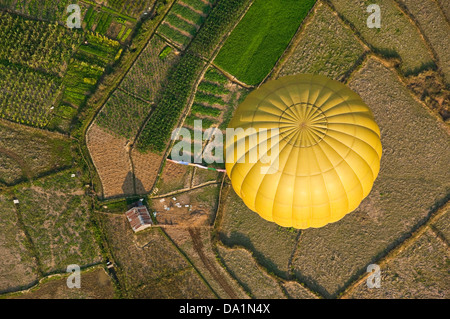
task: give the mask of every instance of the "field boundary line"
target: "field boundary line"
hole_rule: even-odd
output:
[[[416,224],[411,231],[404,235],[405,238],[402,240],[377,260],[370,263],[377,263],[381,268],[393,260],[401,253],[414,244],[427,230],[432,229],[431,225],[446,213],[450,207],[450,200],[447,199],[447,201],[433,212],[432,210],[425,219]],[[351,293],[365,281],[372,274],[368,272],[364,272],[359,278],[354,281],[341,292],[336,294],[338,299],[347,299]]]
[[[150,101],[145,99],[140,96],[129,91],[120,87],[117,87],[117,90],[122,92],[128,95],[145,103],[152,105],[156,104],[155,103],[154,101]]]
[[[175,195],[184,193],[201,188],[213,185],[221,184],[217,181],[209,181],[192,187],[179,190],[178,190],[164,194],[158,195],[152,195],[148,196],[150,200],[151,199],[159,199]]]

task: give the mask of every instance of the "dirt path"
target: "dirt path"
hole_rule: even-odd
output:
[[[206,256],[203,250],[204,247],[202,242],[200,233],[199,229],[195,228],[189,228],[188,230],[193,242],[193,246],[203,263],[213,277],[220,285],[228,295],[231,299],[238,299],[239,297],[234,291],[227,281],[225,277],[221,274],[219,269],[217,269],[216,265]]]

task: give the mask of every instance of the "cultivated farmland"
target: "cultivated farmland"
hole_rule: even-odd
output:
[[[136,135],[140,128],[141,123],[143,122],[148,115],[151,109],[151,104],[134,97],[128,93],[118,89],[113,94],[104,106],[97,119],[98,125],[103,127],[117,135],[129,139],[133,139]]]
[[[213,126],[219,127],[221,130],[225,130],[237,105],[245,98],[249,91],[231,81],[219,71],[211,66],[206,72],[202,80],[198,86],[190,113],[186,119],[185,124],[187,128],[194,129],[194,120],[202,120],[202,129],[205,130]]]
[[[218,244],[218,250],[220,258],[231,275],[238,280],[238,281],[252,298],[261,299],[277,299],[286,298],[282,290],[275,279],[266,273],[256,262],[249,251],[242,248],[237,248],[231,249]]]
[[[198,274],[163,233],[161,229],[155,228],[147,230],[142,233],[135,235],[131,229],[128,222],[124,216],[102,214],[101,217],[103,226],[118,267],[117,272],[125,296],[131,298],[163,299],[180,298],[214,298],[214,294],[209,289]]]
[[[81,180],[72,174],[76,175],[78,171],[65,171],[49,177],[15,188],[14,195],[20,202],[17,208],[25,228],[31,240],[33,248],[37,255],[40,270],[44,274],[55,272],[65,272],[67,265],[76,264],[82,266],[97,263],[101,261],[98,248],[89,224],[90,213],[88,200]]]
[[[316,6],[315,11],[302,32],[298,34],[287,54],[286,61],[282,64],[282,68],[278,75],[283,76],[301,73],[307,73],[322,74],[335,79],[342,79],[350,69],[354,66],[364,53],[364,48],[349,28],[344,25],[328,6],[320,4]]]
[[[101,180],[103,191],[103,197],[111,197],[125,195],[131,195],[135,193],[134,188],[134,180],[131,168],[131,163],[129,155],[128,142],[125,138],[116,137],[107,132],[97,125],[93,124],[88,131],[87,136],[87,144],[94,164]]]
[[[352,298],[379,299],[377,298],[386,299],[410,298],[417,299],[448,299],[449,295],[448,288],[450,281],[448,277],[448,269],[450,261],[448,254],[448,247],[429,229],[411,246],[404,250],[392,260],[388,261],[381,269],[381,279],[382,289],[368,289],[366,282],[361,283],[349,297]]]
[[[0,260],[0,293],[17,290],[21,288],[31,285],[34,281],[38,279],[39,273],[36,261],[30,248],[29,242],[23,230],[21,221],[18,219],[15,205],[13,203],[12,197],[5,194],[0,194],[0,254],[2,257]]]
[[[222,266],[219,262],[216,254],[213,248],[213,244],[210,239],[210,228],[202,227],[195,228],[175,227],[166,227],[164,230],[176,244],[188,257],[197,269],[201,272],[205,279],[217,295],[221,298],[248,298],[248,296],[237,282]]]
[[[18,295],[12,294],[11,299],[111,299],[115,298],[115,293],[113,284],[111,279],[104,269],[97,267],[81,272],[82,284],[80,289],[69,289],[67,286],[67,276],[57,276],[45,280],[37,286],[26,292]]]
[[[178,52],[174,49],[166,44],[159,36],[153,36],[148,44],[126,76],[120,86],[121,89],[146,101],[155,102],[159,97],[161,89],[164,85],[170,69],[178,60],[177,56]]]
[[[249,0],[231,0],[225,2],[221,1],[214,7],[205,22],[190,45],[189,49],[182,57],[168,78],[167,85],[163,92],[157,107],[142,131],[137,143],[138,149],[144,152],[150,150],[161,152],[165,149],[169,140],[173,129],[176,125],[182,112],[185,108],[190,96],[194,85],[204,66],[204,61],[197,56],[198,53],[204,56],[209,56],[236,20],[243,13]]]
[[[383,150],[380,173],[369,196],[365,198],[357,210],[349,214],[339,222],[317,229],[307,229],[301,233],[297,251],[293,260],[294,271],[298,279],[305,282],[323,295],[331,297],[337,295],[345,284],[359,274],[373,261],[374,256],[382,256],[428,216],[433,211],[436,204],[446,200],[450,186],[450,172],[443,167],[449,167],[450,143],[447,134],[442,124],[414,99],[410,92],[399,81],[397,74],[387,68],[377,60],[371,58],[364,66],[350,81],[350,87],[356,91],[371,108],[381,128],[381,139]],[[331,268],[333,272],[324,271]],[[394,93],[396,98],[392,99]]]
[[[332,0],[328,0],[341,16],[353,26],[353,27],[373,50],[387,56],[401,58],[401,71],[407,74],[419,72],[434,65],[431,54],[427,48],[417,29],[407,16],[404,15],[394,0],[386,0],[380,5],[382,18],[382,28],[368,28],[366,22],[368,15],[366,11],[367,5],[365,0],[350,0],[346,1]]]
[[[417,23],[426,39],[428,40],[438,59],[438,65],[442,71],[448,84],[450,84],[450,53],[448,49],[450,46],[450,36],[449,38],[450,26],[444,14],[439,8],[438,4],[434,1],[424,1],[400,0],[400,3],[406,7],[406,10]]]
[[[226,246],[231,246],[238,245],[251,250],[258,263],[265,267],[269,271],[278,275],[286,276],[289,270],[289,263],[292,252],[296,245],[297,230],[284,228],[278,226],[261,218],[260,216],[246,207],[233,190],[231,190],[226,201],[221,224],[218,230],[220,239]]]
[[[173,6],[169,13],[164,20],[162,24],[158,29],[158,33],[173,43],[182,50],[188,45],[199,29],[205,20],[206,17],[211,10],[214,0],[209,1],[197,0],[178,0]]]
[[[288,45],[303,20],[315,2],[315,0],[299,1],[293,0],[278,2],[280,1],[273,1],[255,0],[246,14],[239,23],[225,43],[215,60],[214,63],[247,84],[252,85],[257,85],[267,76]]]
[[[72,155],[69,141],[58,134],[45,133],[36,129],[25,129],[18,125],[2,121],[0,124],[0,181],[9,185],[14,184],[22,180],[37,177],[43,174],[66,168],[72,165]]]

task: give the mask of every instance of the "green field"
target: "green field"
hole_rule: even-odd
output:
[[[308,13],[314,4],[315,0],[300,1],[296,0],[280,1],[273,1],[255,0],[251,7],[227,40],[215,60],[215,64],[235,76],[240,80],[250,85],[255,85],[261,82],[271,70],[288,45],[301,23]]]
[[[78,176],[71,177],[76,171],[64,171],[54,175],[14,189],[14,196],[19,200],[20,204],[17,209],[22,218],[26,231],[31,239],[32,244],[37,255],[39,267],[43,274],[48,274],[54,272],[64,272],[69,264],[77,264],[81,266],[96,263],[101,261],[98,247],[95,241],[89,221],[90,215],[90,207],[88,197],[84,195],[83,182]]]

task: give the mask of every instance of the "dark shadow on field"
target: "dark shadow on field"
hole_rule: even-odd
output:
[[[140,180],[140,179],[136,177],[134,173],[130,172],[129,171],[122,185],[122,190],[124,195],[137,195],[137,191],[135,190],[140,190],[145,189],[144,185],[143,184]]]
[[[266,269],[266,271],[279,277],[286,280],[298,280],[308,288],[308,289],[318,293],[327,298],[332,298],[332,296],[310,276],[304,276],[298,270],[293,271],[294,278],[284,271],[280,270],[277,266],[254,247],[250,240],[245,234],[238,232],[233,232],[229,237],[220,232],[219,237],[220,241],[226,246],[230,248],[242,248],[249,251],[255,259],[257,263]],[[241,282],[233,272],[233,277],[248,291],[248,286]]]

